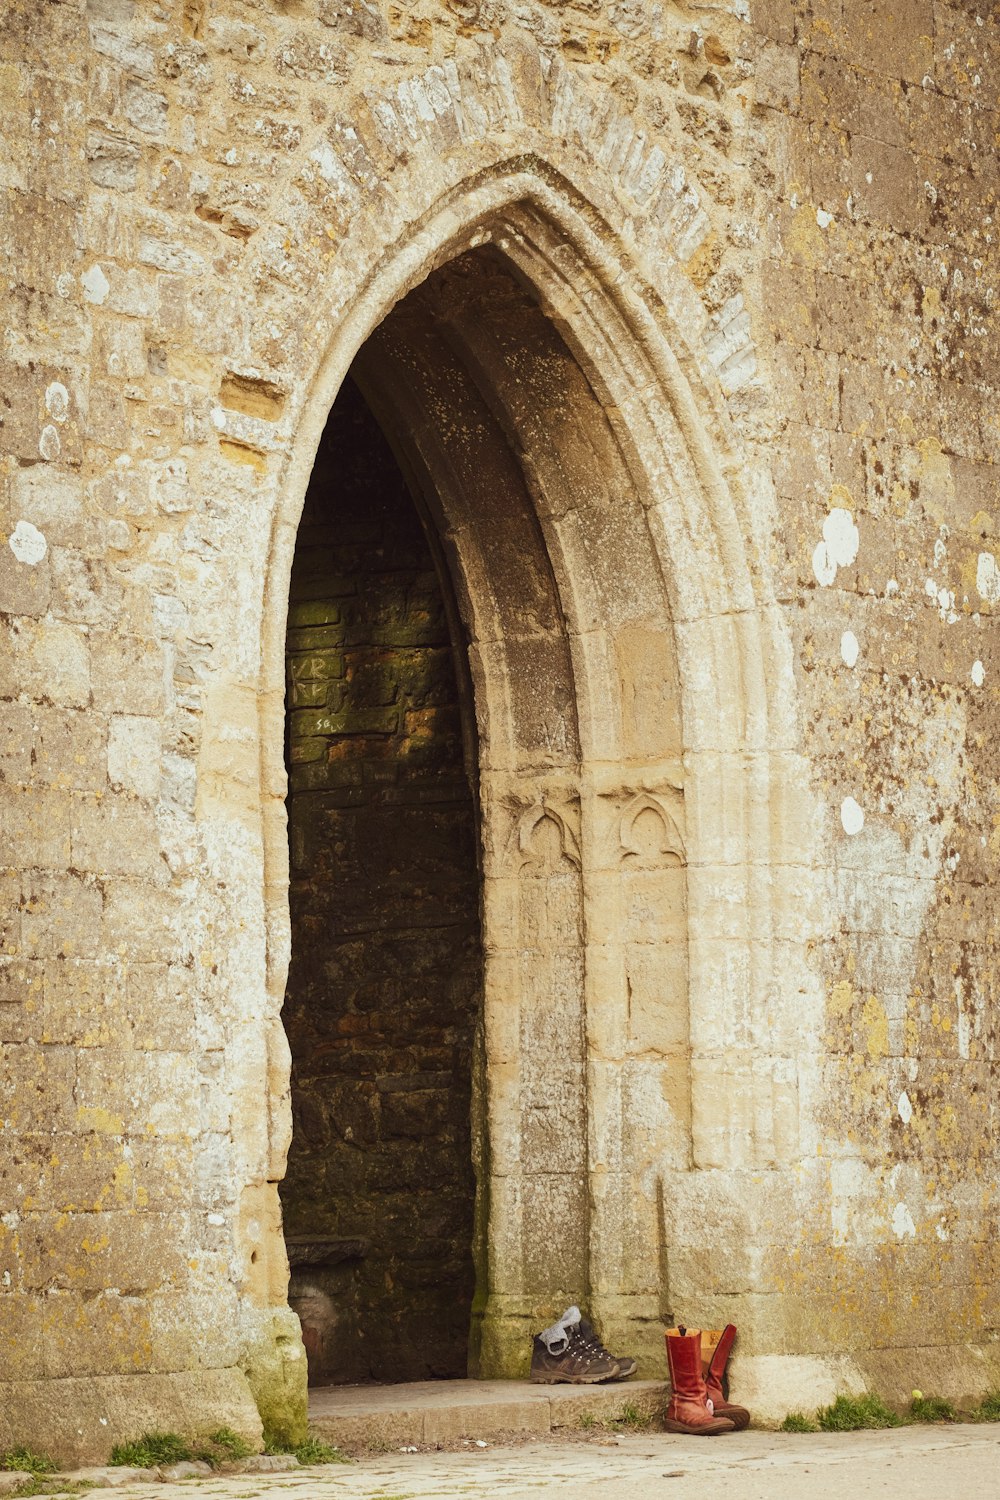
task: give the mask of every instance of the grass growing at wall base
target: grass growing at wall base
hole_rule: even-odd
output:
[[[839,1432],[892,1428],[917,1423],[950,1423],[963,1420],[949,1399],[915,1392],[907,1415],[902,1416],[891,1410],[877,1393],[866,1393],[860,1396],[839,1396],[831,1405],[818,1409],[813,1417],[799,1410],[788,1413],[778,1430],[793,1433],[807,1433],[820,1431]],[[1000,1390],[989,1394],[964,1420],[980,1421],[1000,1421]]]
[[[7,1471],[23,1471],[38,1475],[56,1472],[58,1468],[56,1462],[46,1455],[40,1455],[25,1447],[16,1447],[0,1453],[0,1469]]]
[[[799,1411],[795,1411],[787,1414],[780,1426],[780,1431],[792,1433],[815,1433],[819,1431],[818,1425],[814,1419]]]
[[[953,1422],[957,1421],[957,1413],[952,1403],[945,1398],[932,1396],[927,1398],[921,1394],[913,1398],[910,1408],[910,1415],[913,1421],[920,1423]]]
[[[193,1460],[205,1462],[215,1469],[224,1463],[249,1457],[254,1450],[232,1429],[224,1427],[189,1441],[175,1433],[146,1433],[132,1441],[116,1445],[112,1450],[110,1462],[112,1466],[152,1468]]]
[[[310,1436],[298,1444],[290,1443],[283,1439],[265,1434],[264,1452],[270,1454],[292,1454],[303,1466],[338,1463],[350,1463],[351,1459],[337,1448],[314,1436]]]
[[[191,1449],[185,1440],[176,1433],[147,1432],[134,1440],[118,1444],[112,1448],[110,1462],[112,1466],[151,1468],[190,1460],[192,1456]]]

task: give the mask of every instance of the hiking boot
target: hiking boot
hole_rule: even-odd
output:
[[[534,1337],[530,1373],[531,1383],[546,1383],[594,1384],[619,1379],[619,1365],[598,1342],[585,1338],[581,1331],[581,1316],[578,1308],[574,1306],[566,1310],[558,1322]]]
[[[581,1318],[579,1329],[580,1333],[584,1340],[593,1347],[595,1352],[618,1364],[618,1375],[609,1378],[615,1381],[621,1381],[629,1378],[636,1373],[637,1362],[633,1357],[627,1356],[610,1354],[597,1337],[595,1331],[589,1321]]]

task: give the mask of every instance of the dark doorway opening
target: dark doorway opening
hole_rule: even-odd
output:
[[[456,652],[447,589],[399,466],[355,383],[347,379],[331,412],[306,496],[294,557],[287,636],[287,736],[291,958],[284,1017],[292,1053],[293,1141],[281,1194],[292,1275],[289,1298],[301,1317],[312,1384],[466,1376],[474,1277],[472,1246],[475,1193],[471,1115],[474,1042],[481,1009],[482,975],[474,774],[461,648]]]

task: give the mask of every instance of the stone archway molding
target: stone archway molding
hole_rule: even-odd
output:
[[[537,156],[500,161],[427,206],[396,245],[380,254],[336,325],[303,400],[287,417],[288,455],[272,530],[264,609],[259,712],[269,995],[269,1182],[280,1181],[289,1140],[288,1055],[279,1017],[289,954],[283,760],[284,637],[289,579],[298,518],[327,413],[357,353],[395,305],[437,269],[475,248],[492,243],[523,279],[575,357],[614,430],[655,550],[661,613],[673,626],[684,740],[666,754],[647,735],[632,739],[607,687],[616,667],[599,632],[581,631],[572,657],[582,760],[569,798],[579,803],[586,974],[587,1295],[608,1329],[652,1349],[672,1300],[665,1193],[677,1215],[705,1186],[697,1169],[711,1170],[720,1200],[733,1199],[736,1220],[748,1224],[742,1173],[797,1158],[800,1148],[796,1070],[780,1065],[766,1039],[767,1000],[774,977],[773,934],[787,881],[802,883],[803,852],[786,811],[807,783],[788,730],[794,686],[787,639],[748,514],[748,501],[714,369],[669,311],[680,301],[644,279],[590,202]],[[652,1086],[624,1042],[621,914],[607,898],[620,866],[638,879],[634,825],[652,810],[672,836],[659,841],[670,866],[685,865],[689,973],[680,1046],[688,1075],[672,1083],[677,1144],[662,1161],[652,1143],[657,1130],[629,1117]],[[515,1373],[533,1298],[495,1263],[493,1225],[484,1277],[502,1291],[484,1298],[483,1373]],[[585,618],[594,590],[550,529],[545,536],[567,615]],[[553,798],[540,784],[517,812],[520,855]],[[501,732],[510,688],[485,674],[482,709]],[[638,1194],[649,1206],[647,1230],[637,1236],[641,1275],[622,1240],[633,1237],[628,1200]],[[486,1105],[494,1171],[504,1132],[492,1133],[501,1094]],[[509,1181],[489,1196],[495,1215],[512,1213]],[[653,652],[633,695],[655,685],[661,659]],[[484,844],[500,848],[499,830],[484,829]],[[486,940],[490,948],[490,899],[487,895]]]

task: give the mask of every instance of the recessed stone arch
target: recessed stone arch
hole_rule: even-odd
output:
[[[319,432],[340,381],[351,365],[436,524],[467,630],[480,726],[486,1001],[485,1125],[489,1146],[474,1369],[514,1374],[525,1363],[526,1330],[541,1308],[585,1292],[609,1337],[626,1340],[652,1361],[671,1296],[665,1199],[679,1219],[692,1192],[690,1167],[740,1169],[755,1163],[748,1101],[730,1089],[741,1017],[762,1007],[771,982],[770,913],[779,882],[769,838],[784,786],[771,775],[776,757],[788,764],[786,644],[745,516],[711,381],[672,320],[664,294],[622,261],[594,209],[538,159],[518,159],[477,176],[420,215],[347,305],[295,419],[270,548],[259,698],[273,1047],[271,1178],[278,1178],[287,1141],[286,1066],[277,1018],[288,954],[281,734],[284,607],[297,518]],[[621,842],[609,836],[635,808],[669,806],[671,824],[685,827],[686,863],[624,879]],[[527,903],[519,829],[547,820],[559,831],[563,852],[558,878],[551,931],[534,931],[538,892]],[[525,1054],[523,1019],[556,991],[552,954],[571,980],[554,1007],[546,1045],[554,1050],[560,1022],[580,1037],[558,1079],[559,1119],[540,1103],[556,1052]],[[498,569],[496,520],[474,496],[476,463],[503,486],[508,567]],[[778,1151],[795,1152],[781,1100]],[[525,974],[523,951],[548,955]],[[563,1227],[562,1262],[550,1247]],[[497,297],[509,306],[491,327]],[[663,913],[649,928],[650,899]],[[512,833],[521,868],[509,862]]]

